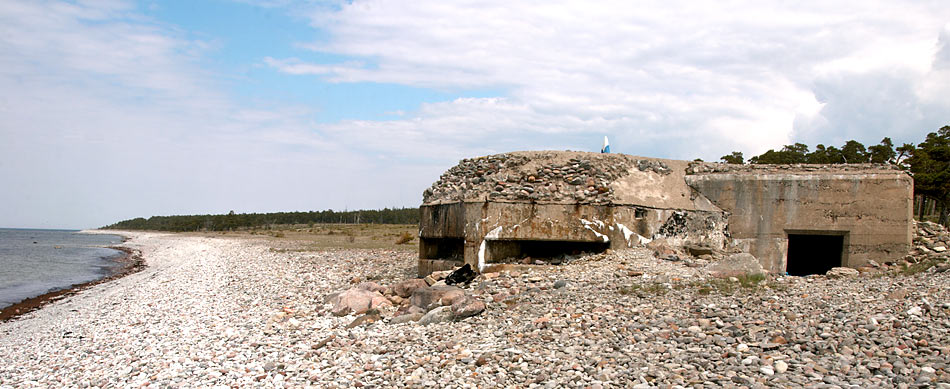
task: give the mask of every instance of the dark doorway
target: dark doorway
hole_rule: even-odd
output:
[[[420,238],[420,259],[427,259],[463,260],[464,239],[460,238]]]
[[[789,234],[788,236],[788,246],[786,270],[789,275],[800,276],[815,274],[824,274],[833,267],[839,267],[843,265],[842,256],[844,248],[845,234]]]

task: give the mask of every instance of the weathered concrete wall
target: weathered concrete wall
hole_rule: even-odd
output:
[[[461,202],[459,203],[423,205],[420,229],[420,274],[464,263],[479,267],[499,261],[518,251],[510,245],[511,241],[603,242],[613,248],[630,247],[647,243],[656,238],[666,239],[672,244],[699,243],[722,248],[726,242],[724,213],[720,212],[660,209],[632,206],[577,204],[545,204],[518,202]],[[453,262],[445,262],[446,257],[435,255],[441,251],[437,246],[449,239],[462,237],[462,257]],[[492,242],[508,242],[507,246]]]
[[[698,173],[686,176],[686,181],[720,208],[730,213],[729,230],[736,246],[756,256],[767,270],[774,272],[785,272],[786,265],[788,233],[824,233],[845,235],[845,248],[841,266],[860,267],[870,259],[882,261],[898,259],[909,251],[911,240],[912,179],[905,173],[888,169],[869,170],[844,167],[837,170],[823,170],[812,167],[805,169],[780,169],[739,168],[729,172]]]

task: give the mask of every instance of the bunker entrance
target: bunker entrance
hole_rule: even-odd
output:
[[[789,233],[786,270],[789,275],[800,276],[815,274],[824,274],[834,267],[843,266],[843,256],[845,244],[846,234],[833,232],[825,233],[817,232],[813,233]]]
[[[512,262],[529,259],[533,262],[539,261],[551,264],[561,264],[569,256],[585,253],[601,253],[609,249],[609,243],[601,242],[558,241],[536,240],[493,240],[488,242],[488,248],[490,256],[490,262],[497,263]]]
[[[464,239],[460,238],[420,238],[420,257],[423,259],[436,259],[455,260],[462,261],[464,253]]]

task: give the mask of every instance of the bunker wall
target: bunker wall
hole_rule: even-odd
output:
[[[517,257],[528,242],[547,242],[549,246],[571,247],[564,242],[595,243],[600,245],[575,245],[580,248],[601,247],[620,248],[646,244],[655,239],[666,239],[671,244],[697,243],[722,248],[727,238],[725,232],[725,216],[722,212],[664,209],[625,205],[561,204],[544,204],[520,202],[497,202],[465,202],[423,205],[421,209],[419,274],[423,275],[467,263],[479,268],[512,257]]]
[[[799,173],[771,174],[724,173],[686,175],[686,182],[729,214],[729,232],[739,248],[756,256],[767,270],[774,272],[784,272],[787,265],[788,234],[823,234],[844,236],[845,246],[840,266],[858,267],[867,264],[869,259],[884,261],[898,259],[907,253],[911,244],[912,199],[913,183],[907,174],[897,171],[893,172],[842,174],[803,174]]]

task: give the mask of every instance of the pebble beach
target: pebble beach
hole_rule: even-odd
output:
[[[384,286],[415,277],[417,253],[407,250],[366,249],[302,251],[257,240],[124,231],[129,240],[122,245],[142,253],[147,269],[98,285],[0,325],[0,388],[63,387],[319,387],[452,387],[597,388],[620,387],[817,387],[840,388],[897,387],[950,387],[950,272],[944,268],[907,275],[873,272],[846,276],[774,277],[748,282],[709,279],[693,262],[661,260],[644,248],[578,257],[560,266],[516,266],[480,275],[465,290],[487,304],[484,313],[461,320],[422,325],[415,322],[393,323],[387,310],[379,321],[355,322],[357,315],[333,316],[326,296],[367,280]]]

